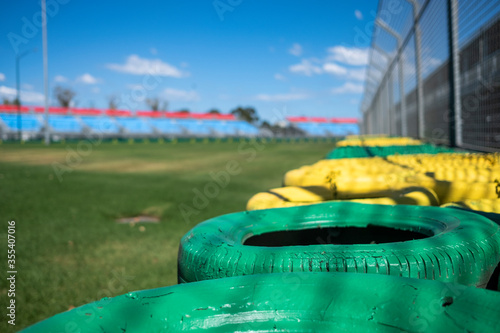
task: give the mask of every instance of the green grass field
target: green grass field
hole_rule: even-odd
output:
[[[0,202],[2,277],[7,270],[7,224],[9,220],[16,220],[16,331],[59,312],[108,296],[115,296],[129,291],[152,288],[176,284],[176,265],[178,245],[181,237],[197,223],[222,214],[244,210],[247,200],[257,192],[281,186],[283,174],[288,170],[317,161],[333,148],[334,143],[237,143],[119,144],[88,142],[79,145],[59,143],[47,148],[41,144],[0,144]],[[140,214],[159,216],[159,224],[117,224],[116,219]],[[8,287],[6,277],[0,281],[2,316],[5,316]],[[13,331],[3,318],[1,332]],[[219,184],[214,179],[213,174],[219,175]],[[209,196],[199,197],[206,190]]]

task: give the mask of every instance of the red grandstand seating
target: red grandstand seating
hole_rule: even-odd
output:
[[[307,117],[303,116],[300,116],[296,117],[287,117],[287,119],[291,122],[307,122],[309,121]]]
[[[291,122],[304,122],[321,123],[325,123],[329,122],[336,123],[347,123],[354,124],[358,123],[358,119],[356,118],[335,118],[313,117],[308,117],[302,116],[294,117],[290,116],[292,117],[287,117],[287,120]]]
[[[354,124],[358,123],[358,119],[356,118],[331,118],[331,122],[334,123],[350,123]]]
[[[0,105],[0,112],[9,113],[16,113],[18,112],[18,108],[17,105]],[[29,108],[24,106],[21,106],[20,108],[20,112],[22,113],[26,113],[29,112]]]
[[[327,118],[321,117],[312,117],[308,119],[310,120],[308,121],[312,122],[321,123],[325,123],[327,122]]]
[[[64,115],[69,113],[69,108],[57,107],[49,107],[48,111],[49,111],[50,114],[62,114]],[[42,113],[46,112],[45,111],[45,109],[39,110],[39,108],[34,108],[35,112]]]
[[[190,114],[186,112],[166,112],[166,117],[171,118],[190,118]]]
[[[166,112],[154,111],[136,111],[136,115],[142,117],[149,117],[156,118],[165,117]]]
[[[103,113],[103,111],[99,109],[87,108],[72,108],[71,110],[74,115],[84,115],[93,116],[102,115]]]
[[[124,110],[115,110],[109,109],[105,111],[105,114],[109,116],[125,117],[129,117],[132,115],[131,112],[132,111]]]
[[[135,115],[141,117],[161,118],[165,117],[170,118],[210,119],[217,120],[236,120],[235,116],[231,114],[196,113],[182,112],[152,111],[136,111]],[[94,116],[105,115],[113,117],[129,117],[134,116],[132,112],[128,110],[119,110],[87,108],[75,108],[53,107],[49,107],[49,113],[56,115],[81,115]],[[45,110],[44,106],[21,106],[19,110],[23,113],[28,113],[32,110],[34,113],[43,114]],[[9,113],[17,113],[17,106],[13,105],[0,105],[0,112]],[[306,119],[303,121],[310,121],[305,117],[294,117],[298,119],[300,118]],[[324,118],[315,118],[318,119],[326,119]]]
[[[236,117],[234,115],[230,114],[221,114],[217,115],[216,119],[221,120],[236,120]]]

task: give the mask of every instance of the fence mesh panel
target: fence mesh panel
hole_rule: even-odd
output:
[[[380,0],[377,16],[375,20],[363,102],[361,108],[363,115],[363,130],[368,134],[406,135],[442,144],[451,144],[461,147],[489,151],[500,150],[500,1],[490,0]]]

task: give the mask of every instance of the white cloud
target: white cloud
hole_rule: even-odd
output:
[[[24,103],[42,103],[44,100],[44,96],[42,93],[31,91],[27,91],[21,90],[20,92],[21,102]],[[0,95],[1,97],[5,97],[11,99],[15,98],[17,95],[16,89],[14,88],[9,87],[5,86],[0,86]]]
[[[363,85],[350,82],[346,82],[345,84],[339,87],[334,88],[330,91],[334,94],[358,94],[363,92]]]
[[[335,75],[342,76],[346,75],[348,71],[346,68],[341,66],[334,63],[325,63],[323,66],[323,70],[327,73]]]
[[[157,49],[153,47],[150,49],[151,54],[153,55],[157,55],[158,53]]]
[[[96,94],[100,93],[100,88],[98,87],[93,87],[91,90],[91,92]]]
[[[363,19],[363,15],[361,11],[357,10],[355,10],[354,15],[355,13],[355,17],[359,20],[362,20]]]
[[[173,66],[158,59],[149,59],[141,58],[136,55],[130,55],[126,60],[125,64],[108,64],[106,68],[116,71],[130,74],[139,75],[153,75],[178,78],[183,77],[188,75],[184,72]]]
[[[262,101],[273,102],[282,101],[301,100],[309,98],[309,95],[301,93],[291,93],[287,94],[276,94],[272,95],[266,94],[260,94],[255,97],[255,99]]]
[[[307,76],[311,76],[314,74],[321,74],[323,70],[319,67],[315,65],[310,61],[306,59],[302,59],[301,63],[299,64],[293,65],[289,67],[290,72],[298,74],[306,75]]]
[[[139,84],[128,84],[127,87],[128,88],[132,90],[138,90],[145,89],[143,85]]]
[[[200,98],[197,92],[193,90],[188,91],[186,90],[181,90],[170,88],[166,88],[163,93],[164,97],[169,100],[176,101],[183,101],[187,102],[194,101],[198,101]]]
[[[280,80],[282,81],[286,80],[286,77],[284,75],[277,73],[274,76],[274,77],[276,80]]]
[[[367,65],[368,61],[368,48],[362,48],[338,46],[334,46],[327,49],[328,53],[329,53],[328,60],[338,61],[338,62],[350,65]]]
[[[94,77],[90,74],[88,73],[86,73],[82,75],[78,77],[77,77],[76,81],[79,82],[86,84],[96,84],[100,82],[100,80]]]
[[[297,43],[294,43],[292,47],[288,50],[290,54],[295,55],[293,56],[298,56],[302,55],[303,51],[303,49],[301,45]]]
[[[25,83],[25,84],[22,85],[22,88],[26,90],[34,90],[34,86],[30,84]]]
[[[4,81],[5,79],[5,74],[1,73],[0,74],[0,81]]]
[[[363,81],[365,78],[365,68],[350,68],[344,67],[334,63],[325,63],[323,66],[323,71],[326,73],[337,76],[355,80]]]
[[[364,68],[360,69],[349,69],[348,72],[347,77],[350,79],[358,80],[360,81],[364,81],[366,72],[366,69]]]
[[[56,82],[63,83],[68,81],[69,80],[65,77],[61,75],[58,75],[54,77],[54,81]]]

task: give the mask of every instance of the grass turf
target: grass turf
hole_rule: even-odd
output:
[[[16,327],[12,327],[2,320],[1,332],[18,330],[55,314],[107,296],[116,296],[128,291],[153,288],[176,284],[176,270],[177,250],[180,238],[197,223],[222,214],[244,210],[247,200],[257,192],[281,186],[283,174],[288,170],[320,160],[333,148],[333,143],[243,143],[113,144],[88,141],[84,144],[55,144],[47,148],[41,144],[0,144],[0,219],[2,227],[0,245],[5,254],[0,266],[3,272],[7,272],[7,221],[16,220]],[[160,224],[116,224],[115,218],[147,214],[160,217]],[[6,312],[8,286],[5,278],[0,281],[1,306]],[[210,174],[220,174],[228,171],[218,184]],[[210,195],[199,198],[206,189]]]

